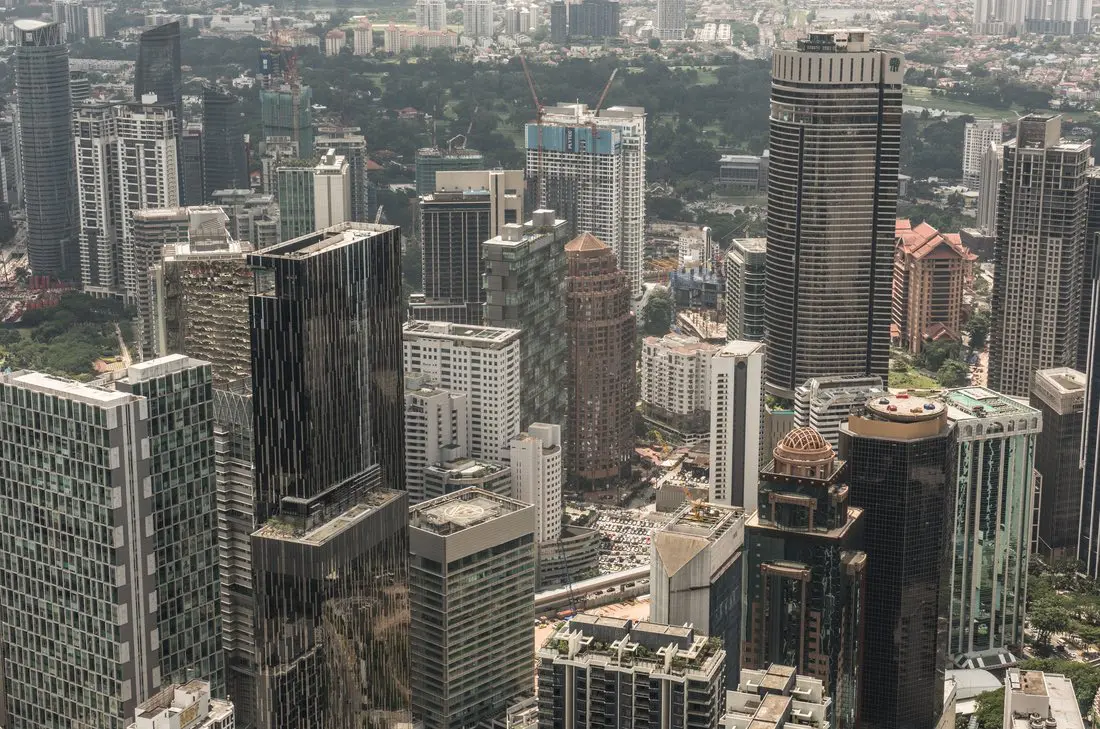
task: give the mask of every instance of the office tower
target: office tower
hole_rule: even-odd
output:
[[[567,6],[564,1],[558,0],[550,3],[550,38],[552,43],[559,45],[567,43],[569,39]]]
[[[982,154],[979,180],[977,208],[977,225],[984,235],[995,235],[997,226],[999,188],[1002,174],[1003,160],[1003,145],[999,143],[992,143]]]
[[[1087,197],[1086,232],[1082,270],[1081,314],[1078,331],[1077,370],[1088,373],[1088,362],[1090,341],[1094,322],[1100,322],[1095,308],[1100,302],[1095,299],[1094,293],[1100,280],[1100,167],[1090,166],[1086,173]]]
[[[686,3],[682,0],[659,0],[657,4],[656,15],[654,26],[656,37],[663,41],[670,40],[684,40],[687,23],[686,16]]]
[[[888,373],[891,288],[904,64],[901,54],[873,47],[867,31],[813,32],[793,50],[778,50],[773,54],[768,189],[767,252],[765,314],[767,357],[766,381],[770,391],[790,399],[798,385],[811,377],[856,373],[886,377]],[[842,110],[833,109],[841,89],[845,100]]]
[[[853,407],[860,407],[873,397],[888,393],[882,379],[876,376],[849,376],[818,377],[808,380],[796,389],[793,428],[814,428],[833,449],[839,448],[839,432],[841,424],[846,422]]]
[[[0,169],[3,201],[10,207],[17,206],[21,203],[23,185],[21,172],[20,145],[17,131],[18,123],[10,116],[0,118]]]
[[[366,142],[359,127],[323,125],[317,128],[314,143],[314,152],[319,155],[325,155],[330,149],[347,160],[350,189],[351,206],[348,219],[357,222],[369,222],[371,217],[366,147]]]
[[[773,459],[760,473],[759,502],[765,506],[746,521],[745,622],[742,667],[757,670],[787,660],[798,672],[821,680],[832,702],[829,724],[840,729],[854,728],[860,705],[861,656],[865,649],[863,620],[867,556],[862,550],[862,509],[849,505],[845,462],[838,459],[830,445],[813,428],[799,428],[788,433],[773,450]]]
[[[512,497],[535,507],[536,519],[535,537],[538,544],[559,540],[561,536],[563,507],[562,497],[563,469],[561,427],[555,424],[532,423],[525,432],[520,433],[509,442],[509,449],[512,483]]]
[[[521,333],[514,329],[454,325],[446,322],[408,321],[403,326],[405,372],[421,373],[434,384],[455,394],[464,394],[468,397],[469,433],[468,457],[500,463],[507,462],[507,442],[520,431]]]
[[[87,100],[91,98],[91,83],[86,73],[82,71],[70,71],[70,93],[74,109],[79,106]]]
[[[1083,473],[1083,486],[1080,519],[1080,535],[1077,558],[1085,564],[1085,573],[1095,577],[1100,569],[1100,542],[1096,542],[1100,527],[1100,497],[1097,468],[1100,445],[1097,438],[1100,431],[1100,372],[1099,336],[1095,332],[1096,322],[1100,322],[1100,221],[1100,169],[1091,168],[1088,179],[1089,202],[1088,213],[1088,237],[1092,247],[1085,250],[1091,253],[1090,279],[1082,298],[1083,307],[1087,301],[1087,323],[1089,330],[1085,353],[1082,371],[1088,373],[1089,381],[1086,387],[1085,419],[1080,460]],[[1082,325],[1086,325],[1086,314],[1082,314]]]
[[[517,696],[531,693],[533,677],[531,646],[534,638],[535,546],[536,514],[533,506],[477,488],[468,488],[412,507],[409,513],[410,641],[413,713],[426,729],[461,729],[495,717]]]
[[[1027,4],[1026,0],[975,0],[973,31],[974,35],[1011,35],[1018,32],[1022,29]]]
[[[351,208],[351,183],[347,159],[330,149],[322,157],[314,168],[314,230],[320,230],[350,220]]]
[[[512,491],[511,471],[508,465],[460,457],[454,460],[434,463],[426,468],[423,473],[424,498],[430,500],[471,488],[476,488],[502,496],[509,497]]]
[[[446,5],[445,0],[419,0],[415,3],[416,23],[417,27],[435,31],[443,31],[446,27]]]
[[[412,318],[424,320],[443,320],[458,323],[481,324],[483,303],[481,246],[483,242],[499,235],[502,224],[523,222],[524,179],[522,171],[502,170],[481,171],[439,171],[435,173],[436,190],[419,200],[424,302],[411,305]]]
[[[16,20],[15,83],[19,121],[20,158],[22,162],[23,197],[27,223],[26,247],[31,271],[35,276],[48,276],[76,281],[80,272],[80,247],[78,237],[76,182],[73,175],[74,163],[71,96],[67,49],[59,24],[33,20]]]
[[[201,123],[191,123],[184,126],[179,146],[180,181],[180,201],[183,206],[202,205],[205,200],[203,189],[204,169],[203,144],[203,131]]]
[[[156,337],[155,350],[159,354],[182,353],[211,362],[214,387],[224,386],[229,382],[247,377],[250,373],[250,354],[248,298],[253,288],[253,277],[245,257],[254,249],[249,243],[237,241],[222,235],[220,240],[204,239],[200,236],[189,236],[189,240],[164,247],[162,261],[154,270],[152,317]]]
[[[53,20],[62,26],[62,41],[70,43],[79,42],[89,37],[88,16],[83,3],[78,0],[53,0]]]
[[[581,613],[556,629],[536,653],[540,729],[563,727],[590,729],[606,726],[630,726],[634,729],[708,729],[716,726],[724,704],[726,655],[720,644],[690,626],[671,626]],[[627,670],[619,662],[630,660]]]
[[[249,254],[257,285],[250,301],[257,530],[251,535],[257,676],[257,727],[352,726],[367,715],[386,728],[408,720],[407,500],[404,493],[403,394],[400,342],[400,233],[395,226],[347,223]]]
[[[567,362],[568,345],[564,299],[564,284],[566,271],[565,248],[568,238],[567,222],[556,218],[553,210],[535,210],[532,219],[523,225],[507,224],[501,227],[501,234],[484,242],[482,248],[483,278],[486,304],[483,311],[483,324],[492,327],[517,329],[521,331],[520,364],[520,422],[564,423],[568,409]]]
[[[79,185],[81,272],[85,290],[108,294],[122,294],[131,304],[147,286],[148,267],[141,265],[134,234],[134,213],[139,210],[173,208],[179,205],[177,139],[173,112],[169,106],[161,105],[153,94],[147,94],[141,101],[125,103],[86,104],[77,109],[74,119],[77,154],[77,178]]]
[[[710,502],[740,507],[750,512],[757,508],[757,493],[760,459],[760,447],[762,432],[764,345],[758,342],[733,341],[720,348],[710,362],[708,384],[710,407]]]
[[[683,440],[694,440],[709,435],[711,414],[709,381],[711,360],[721,347],[695,338],[671,333],[661,337],[646,337],[642,343],[640,386],[641,411],[645,420]]]
[[[989,667],[1008,661],[1008,647],[1022,645],[1027,572],[1033,529],[1034,453],[1037,437],[1042,429],[1041,413],[1032,407],[983,387],[972,387],[946,392],[942,398],[955,425],[957,448],[954,502],[955,506],[950,599],[948,650],[959,667]]]
[[[1003,123],[999,120],[977,120],[965,124],[962,167],[964,184],[971,190],[979,189],[983,157],[992,145],[1000,146],[1003,140]]]
[[[613,250],[590,233],[584,233],[565,245],[568,272],[565,282],[566,323],[568,335],[568,413],[566,453],[566,467],[571,478],[600,482],[627,475],[633,450],[633,419],[638,393],[635,347],[637,333],[636,318],[631,308],[630,282],[619,268]]]
[[[203,128],[202,144],[204,201],[210,199],[214,191],[226,189],[249,189],[250,183],[244,137],[243,112],[239,98],[231,92],[204,86],[202,94]]]
[[[280,216],[280,240],[288,240],[306,235],[318,229],[315,223],[316,219],[315,166],[310,162],[302,161],[279,167],[277,171],[278,185],[278,201]]]
[[[416,193],[419,198],[431,194],[437,190],[436,173],[443,171],[470,171],[487,169],[483,155],[476,150],[449,146],[445,149],[438,147],[421,148],[417,150],[415,161],[415,171]]]
[[[1091,0],[1062,0],[1058,2],[1044,2],[1040,0],[1027,0],[1023,28],[1024,32],[1034,34],[1064,36],[1089,36],[1093,4]]]
[[[1003,146],[1004,164],[998,202],[997,233],[995,243],[988,376],[990,388],[1010,396],[1027,397],[1035,370],[1076,365],[1087,213],[1087,170],[1091,146],[1089,142],[1074,142],[1061,139],[1061,116],[1027,115],[1018,121],[1016,138]]]
[[[143,32],[139,37],[138,59],[134,72],[134,98],[141,99],[147,94],[155,94],[159,102],[172,110],[177,137],[182,137],[183,115],[181,62],[181,42],[179,21],[172,21]]]
[[[762,238],[733,239],[726,255],[724,272],[725,278],[724,300],[727,341],[764,341],[764,296],[766,273],[766,239]]]
[[[1035,440],[1035,466],[1040,481],[1036,548],[1044,559],[1054,561],[1075,555],[1081,530],[1082,479],[1081,454],[1087,375],[1067,367],[1037,371],[1030,395],[1030,405],[1041,413],[1042,430]]]
[[[568,31],[570,40],[579,38],[592,39],[614,38],[620,35],[620,6],[618,0],[582,0],[577,3],[567,3],[568,17]]]
[[[955,471],[952,431],[944,404],[903,394],[871,398],[862,408],[856,408],[840,428],[840,457],[848,463],[848,486],[852,504],[862,509],[863,541],[867,562],[863,612],[864,626],[860,726],[896,729],[918,729],[936,726],[944,706],[944,668],[947,663],[947,636],[940,618],[948,614],[948,553],[955,515],[953,496]]]
[[[527,175],[539,206],[553,209],[569,223],[571,235],[589,232],[614,249],[621,269],[627,274],[634,298],[641,297],[645,209],[645,110],[637,107],[612,107],[595,112],[583,104],[568,104],[544,109],[542,126],[528,123],[525,134]]]
[[[405,436],[405,465],[406,487],[410,504],[417,504],[425,500],[424,472],[430,465],[466,457],[469,443],[469,399],[466,394],[453,392],[434,386],[428,378],[421,374],[407,373],[405,378],[404,412]]]
[[[491,38],[494,34],[495,27],[493,15],[494,5],[493,0],[465,0],[463,4],[463,35],[474,39],[483,38]]]
[[[234,700],[237,726],[246,727],[254,726],[256,677],[255,663],[254,606],[252,579],[251,535],[255,528],[253,413],[251,379],[241,379],[213,389],[214,453],[217,489],[220,592],[226,694]]]
[[[709,504],[690,503],[681,507],[668,523],[653,534],[650,552],[650,622],[672,625],[691,625],[710,636],[722,640],[726,655],[725,681],[728,688],[736,688],[740,671],[741,612],[745,511],[739,508]]]
[[[138,706],[134,714],[135,721],[128,725],[128,729],[168,729],[173,726],[182,729],[232,729],[236,726],[234,706],[230,701],[212,698],[210,682],[196,679],[183,684],[176,683],[168,685],[151,698]]]
[[[832,700],[819,679],[797,674],[793,667],[773,664],[762,670],[743,670],[736,690],[727,691],[725,713],[718,723],[724,729],[751,727],[755,729],[782,729],[795,726],[805,726],[814,729],[828,729],[832,706]]]
[[[312,90],[309,86],[285,84],[275,87],[260,90],[262,132],[264,139],[287,137],[296,145],[298,155],[307,155],[314,149],[314,131],[312,125]]]
[[[1084,729],[1085,723],[1082,717],[1072,681],[1064,675],[1037,671],[1022,671],[1014,667],[1006,671],[1004,697],[1004,729],[1026,729],[1040,722],[1046,725],[1069,729]]]
[[[897,243],[893,267],[893,294],[892,319],[907,350],[918,355],[926,341],[931,341],[945,335],[955,340],[961,340],[965,290],[972,276],[973,263],[977,258],[962,243],[958,233],[942,234],[925,221],[914,227],[908,219],[899,219],[896,224]]]
[[[153,494],[143,485],[152,468],[152,455],[136,447],[148,436],[153,418],[143,398],[32,372],[0,373],[0,468],[5,486],[0,498],[0,544],[7,556],[0,581],[0,623],[4,632],[5,701],[0,704],[0,723],[13,729],[36,729],[43,726],[69,726],[76,722],[106,729],[123,729],[138,703],[159,687],[154,533],[143,526],[154,516]],[[111,451],[120,455],[114,468],[90,467],[91,463],[112,464]],[[80,610],[59,609],[77,596]],[[68,677],[64,692],[55,689],[60,676]],[[67,489],[60,489],[61,474],[67,471]],[[91,509],[82,494],[101,505]],[[129,589],[117,590],[117,581],[123,579]],[[91,535],[115,534],[110,540]],[[37,525],[56,524],[55,531]],[[129,619],[118,625],[119,614]]]

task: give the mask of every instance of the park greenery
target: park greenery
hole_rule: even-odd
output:
[[[667,288],[659,286],[653,289],[642,311],[642,328],[645,334],[651,336],[663,336],[670,331],[674,311],[674,307],[671,295]]]
[[[0,369],[32,369],[83,380],[89,379],[94,375],[93,363],[97,358],[118,355],[118,343],[115,328],[117,322],[124,337],[129,341],[133,337],[129,323],[133,316],[118,299],[93,297],[77,292],[63,294],[55,307],[28,310],[17,325],[0,325]]]

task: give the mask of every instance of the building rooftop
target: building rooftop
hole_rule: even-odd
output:
[[[411,528],[416,528],[446,536],[486,523],[503,516],[530,507],[525,503],[476,488],[468,488],[412,506],[409,512],[409,523]]]
[[[880,419],[901,422],[915,422],[935,419],[943,414],[946,408],[943,403],[903,393],[897,394],[888,394],[869,400],[866,405],[867,410]]]
[[[397,230],[396,226],[370,223],[346,222],[262,249],[250,255],[250,262],[267,258],[300,259],[316,256],[334,249],[351,245],[362,240]]]
[[[759,237],[757,238],[737,238],[733,239],[730,251],[731,252],[738,248],[751,253],[766,253],[766,247],[767,239]]]
[[[1070,679],[1060,674],[1011,669],[1005,676],[1006,698],[1006,718],[1010,718],[1010,723],[1006,722],[1005,729],[1033,729],[1037,726],[1044,726],[1050,729],[1083,729],[1084,725],[1073,685]],[[1036,718],[1042,722],[1036,725]]]
[[[715,356],[718,357],[739,357],[748,356],[762,351],[764,345],[760,342],[736,340],[727,343],[719,349]]]
[[[590,232],[584,232],[566,244],[565,249],[567,253],[572,252],[584,252],[609,250],[611,248]]]
[[[973,262],[978,257],[962,244],[959,233],[942,234],[936,229],[925,221],[914,227],[909,219],[897,219],[895,233],[900,248],[908,255],[918,260],[928,257],[943,258],[954,257]]]
[[[407,337],[425,337],[435,339],[443,339],[471,344],[481,343],[486,344],[507,344],[518,340],[521,334],[520,330],[516,329],[458,324],[446,322],[412,320],[407,322],[403,326],[403,334]]]
[[[1085,373],[1066,367],[1060,367],[1036,371],[1036,379],[1042,379],[1052,387],[1056,388],[1059,393],[1069,393],[1084,392],[1087,380]]]
[[[985,387],[974,386],[945,391],[942,395],[942,400],[947,405],[949,418],[954,421],[1006,416],[1038,416],[1039,412],[1024,402],[996,392]]]
[[[0,382],[48,395],[100,407],[112,407],[122,405],[140,398],[134,395],[118,391],[110,388],[87,384],[43,373],[31,371],[19,371],[9,374],[0,374]]]
[[[716,539],[741,523],[742,529],[746,514],[742,508],[715,504],[693,502],[685,504],[676,511],[669,522],[661,531],[670,533],[701,537],[710,540]]]
[[[393,501],[403,497],[404,492],[382,488],[374,488],[362,495],[357,502],[336,516],[319,525],[304,528],[295,522],[276,517],[270,519],[254,532],[255,536],[271,539],[311,545],[321,545],[353,526]]]
[[[210,366],[209,362],[192,358],[182,354],[171,354],[163,357],[134,364],[127,369],[127,375],[124,379],[131,382],[140,382],[159,377],[193,367]]]
[[[660,337],[652,336],[646,337],[644,341],[645,345],[688,356],[699,354],[712,355],[720,349],[720,345],[710,342],[704,342],[696,337],[688,336],[675,333],[670,333]]]

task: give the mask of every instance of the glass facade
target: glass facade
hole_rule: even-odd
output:
[[[176,123],[176,133],[178,138],[182,132],[182,118],[181,41],[179,21],[173,21],[156,27],[142,33],[139,38],[138,60],[135,69],[134,96],[139,102],[144,94],[153,93],[157,95],[157,103],[171,106]]]
[[[203,203],[212,200],[214,191],[229,189],[248,189],[250,185],[247,156],[244,139],[243,112],[239,98],[231,92],[208,87],[204,87],[202,94],[203,123],[201,144],[203,165]]]
[[[426,299],[434,303],[463,306],[464,320],[458,323],[477,325],[481,323],[483,298],[481,270],[481,244],[491,238],[493,205],[490,193],[474,194],[466,192],[447,193],[435,192],[420,201],[423,274],[423,291]]]

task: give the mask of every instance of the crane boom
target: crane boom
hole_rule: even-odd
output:
[[[602,107],[609,91],[618,73],[618,68],[616,67],[612,72],[610,77],[601,94],[593,112],[594,115],[598,113]]]
[[[532,77],[524,56],[518,55],[520,62],[535,105],[536,113],[537,136],[536,167],[536,181],[537,205],[545,205],[544,188],[544,172],[542,159],[543,155],[543,121],[544,107],[540,100]]]

